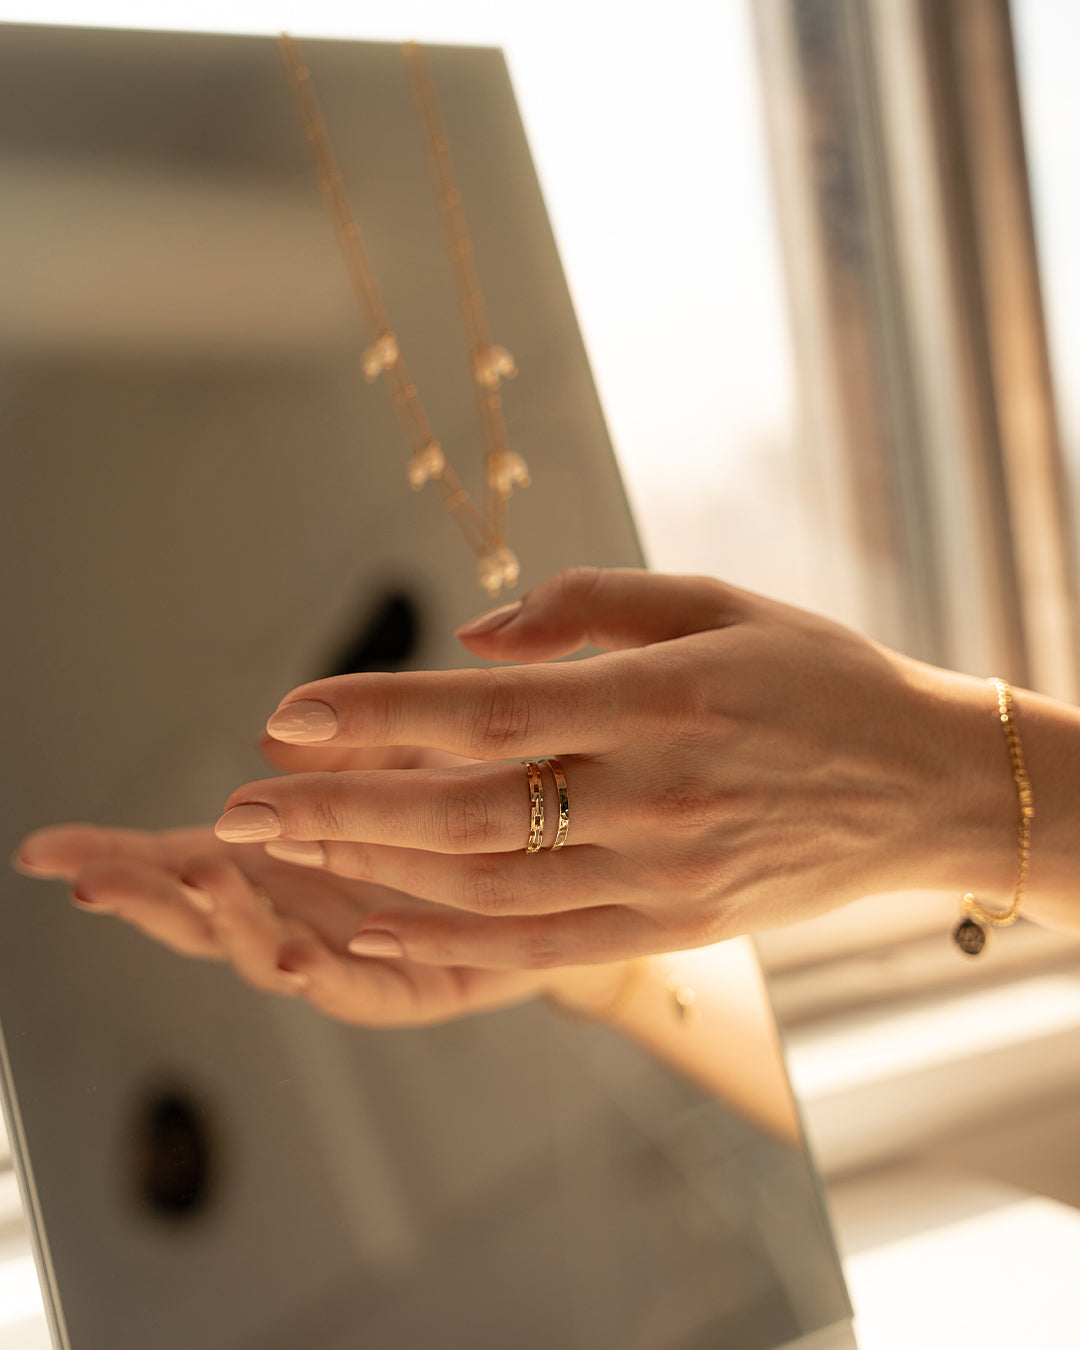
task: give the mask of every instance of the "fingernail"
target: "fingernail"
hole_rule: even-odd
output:
[[[180,888],[185,897],[193,907],[205,914],[213,912],[216,906],[212,897],[206,892],[185,882],[180,881]]]
[[[100,902],[87,896],[75,888],[71,893],[71,900],[76,904],[89,909],[100,910],[104,908]]]
[[[290,964],[288,958],[284,958],[277,963],[278,972],[291,987],[298,990],[305,989],[310,986],[310,977],[306,973],[293,969]]]
[[[378,930],[370,930],[356,935],[347,945],[350,952],[354,955],[380,957],[394,957],[399,958],[404,956],[404,949],[398,938],[388,931]]]
[[[300,700],[286,705],[273,714],[267,724],[267,732],[276,739],[292,743],[309,743],[322,742],[333,738],[339,730],[338,716],[330,706],[320,701]]]
[[[59,875],[51,869],[40,866],[31,862],[18,854],[14,854],[9,861],[14,869],[34,877],[47,878]]]
[[[305,866],[318,867],[325,865],[326,859],[325,848],[318,842],[278,840],[264,844],[264,851],[274,858]]]
[[[217,837],[228,842],[255,842],[277,838],[283,833],[282,823],[276,812],[266,804],[245,804],[227,810],[214,826]]]
[[[455,630],[454,636],[466,636],[492,633],[510,623],[518,614],[522,608],[523,600],[518,600],[482,614]]]

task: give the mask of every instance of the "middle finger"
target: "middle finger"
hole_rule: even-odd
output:
[[[269,842],[265,847],[270,856],[315,867],[341,877],[373,883],[412,897],[487,915],[550,913],[567,909],[631,902],[639,886],[617,854],[602,847],[587,845],[564,849],[555,854],[527,855],[523,851],[454,856],[426,850],[370,844],[327,842],[316,848],[317,857],[291,852],[293,844]]]

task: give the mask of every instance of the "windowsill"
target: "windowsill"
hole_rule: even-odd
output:
[[[860,1177],[829,1188],[834,1221],[855,1312],[859,1350],[955,1350],[972,1346],[982,1350],[1014,1350],[1019,1345],[1048,1350],[1075,1344],[1080,1311],[1080,1290],[1075,1277],[1080,1265],[1080,1213],[1069,1206],[984,1178],[917,1162]]]
[[[761,934],[754,940],[769,975],[773,1006],[782,1024],[790,1028],[852,1010],[862,1013],[868,1008],[941,991],[998,986],[1007,981],[1065,966],[1080,959],[1080,936],[1061,934],[1024,920],[1006,932],[991,934],[991,945],[984,956],[975,961],[958,953],[948,936],[957,919],[956,897],[916,897],[874,897],[843,910],[790,927]],[[903,901],[903,929],[891,908]]]
[[[1080,1157],[1080,1089],[1074,1068],[1080,1059],[1080,966],[1067,949],[1040,974],[1028,968],[1009,983],[957,982],[802,1023],[788,1034],[788,1063],[814,1151],[823,1172],[853,1304],[860,1350],[953,1350],[957,1348],[1054,1350],[1075,1343],[1080,1314],[1080,1209]],[[1009,978],[1005,961],[986,975]]]
[[[950,988],[796,1025],[786,1036],[789,1069],[816,1157],[824,1175],[832,1177],[874,1167],[924,1152],[936,1142],[965,1129],[984,1131],[990,1121],[1022,1112],[1033,1102],[1058,1097],[1071,1087],[1080,1053],[1080,966],[1072,957],[1068,964],[992,987]]]
[[[23,1232],[0,1241],[0,1350],[51,1350],[52,1344],[43,1307],[38,1278],[27,1234]]]

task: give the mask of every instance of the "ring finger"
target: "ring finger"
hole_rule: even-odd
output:
[[[520,763],[495,762],[448,770],[349,771],[289,775],[250,783],[233,792],[215,829],[218,837],[234,844],[282,839],[300,841],[358,841],[453,854],[507,852],[523,849],[529,834],[530,807],[528,775]],[[605,819],[613,813],[598,801],[604,769],[594,760],[566,756],[562,760],[568,780],[571,818],[569,843],[600,844]],[[559,809],[550,770],[546,770],[545,813],[549,826],[545,838],[553,838]]]

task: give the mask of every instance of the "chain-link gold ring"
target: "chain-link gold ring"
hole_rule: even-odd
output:
[[[530,798],[530,826],[528,839],[525,849],[526,853],[535,853],[540,851],[544,828],[544,793],[543,784],[538,764],[534,760],[522,761],[528,777]]]

